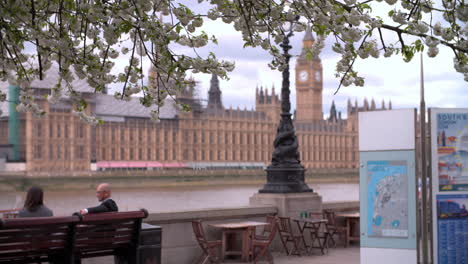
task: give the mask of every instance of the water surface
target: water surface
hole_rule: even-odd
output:
[[[115,189],[112,193],[112,197],[117,203],[120,211],[132,210],[136,210],[140,208],[146,208],[150,213],[161,212],[170,212],[201,209],[206,208],[221,208],[247,206],[249,205],[249,198],[260,189],[263,185],[249,185],[235,186],[229,185],[224,186],[183,187],[161,188]],[[95,194],[95,190],[92,189],[88,190],[54,191],[45,191],[44,204],[54,211],[54,215],[69,215],[83,208],[94,206],[98,204]],[[322,196],[323,201],[355,201],[359,200],[359,184],[325,184],[316,184],[308,185]],[[25,192],[2,192],[0,195],[0,209],[19,208],[24,204]]]

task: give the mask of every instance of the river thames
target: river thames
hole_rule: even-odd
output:
[[[229,185],[225,186],[209,186],[158,188],[116,189],[112,190],[112,197],[117,202],[120,211],[135,210],[142,208],[146,208],[150,213],[163,212],[172,212],[192,210],[207,208],[219,208],[240,207],[249,205],[249,198],[260,189],[263,185],[244,185],[236,186]],[[44,202],[46,206],[53,210],[54,215],[69,215],[83,208],[98,205],[94,189],[89,190],[53,191],[46,191],[44,195]],[[324,202],[337,201],[359,201],[359,184],[355,183],[348,184],[340,183],[321,183],[308,185],[316,192],[321,195]],[[0,209],[21,208],[24,202],[25,192],[2,192],[0,195]]]

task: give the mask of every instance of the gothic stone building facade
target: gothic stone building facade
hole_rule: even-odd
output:
[[[17,134],[18,160],[24,164],[22,169],[29,171],[83,171],[95,169],[96,164],[108,161],[122,164],[140,162],[144,168],[148,162],[173,163],[262,163],[266,165],[270,163],[273,145],[280,114],[280,101],[273,87],[270,92],[262,88],[256,90],[255,110],[226,109],[222,103],[218,77],[212,76],[207,105],[203,106],[189,90],[184,93],[178,99],[192,106],[193,112],[180,112],[169,99],[160,112],[161,121],[156,123],[148,119],[150,109],[141,106],[136,98],[127,102],[117,101],[111,95],[95,94],[84,81],[77,81],[72,84],[90,101],[89,111],[106,121],[103,125],[91,126],[81,121],[73,114],[70,102],[65,98],[56,104],[50,104],[41,98],[50,93],[54,78],[42,81],[36,80],[31,85],[40,104],[48,114],[38,119],[29,113],[18,115],[16,129],[9,129],[8,122],[12,122],[11,115],[3,102],[3,115],[0,119],[0,146],[11,146],[11,133]],[[311,33],[307,32],[303,40],[303,51],[296,63],[296,87],[297,103],[294,122],[302,164],[307,168],[358,168],[358,128],[357,115],[359,111],[377,110],[373,99],[370,105],[365,99],[363,108],[348,101],[347,112],[347,119],[342,119],[341,114],[337,112],[333,102],[330,112],[329,118],[324,121],[322,98],[323,85],[322,76],[322,64],[318,57],[311,60],[306,60],[306,50],[312,46],[314,40]],[[5,83],[1,89],[7,89]],[[383,102],[381,109],[386,109]]]

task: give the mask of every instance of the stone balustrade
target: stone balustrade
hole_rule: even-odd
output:
[[[162,263],[169,264],[187,264],[191,263],[200,256],[201,250],[194,236],[191,224],[191,220],[200,219],[203,221],[206,235],[210,239],[220,239],[221,235],[221,231],[207,226],[208,224],[242,220],[265,221],[265,216],[269,214],[278,214],[278,209],[273,206],[249,206],[245,207],[211,209],[177,212],[150,213],[145,222],[162,227]],[[342,202],[328,202],[323,203],[323,209],[329,209],[337,211],[355,211],[359,209],[359,201],[348,202],[347,200]],[[279,243],[274,243],[273,250],[281,250]]]

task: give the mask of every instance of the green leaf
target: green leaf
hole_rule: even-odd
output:
[[[179,24],[178,24],[175,29],[177,33],[181,33],[179,32],[184,28]]]
[[[421,52],[424,50],[424,46],[421,40],[416,40],[414,43],[416,51]]]
[[[306,60],[313,60],[313,56],[311,51],[309,48],[306,52]]]
[[[79,111],[84,111],[87,107],[88,104],[87,103],[82,97],[78,102],[77,109]]]
[[[410,62],[414,56],[415,52],[415,47],[413,46],[404,46],[402,50],[402,52],[403,58],[405,62]]]
[[[182,111],[185,112],[190,112],[192,109],[190,105],[186,104],[181,104]]]
[[[214,36],[213,34],[211,39],[214,44],[218,45],[218,41],[216,37],[215,38],[215,34]]]

